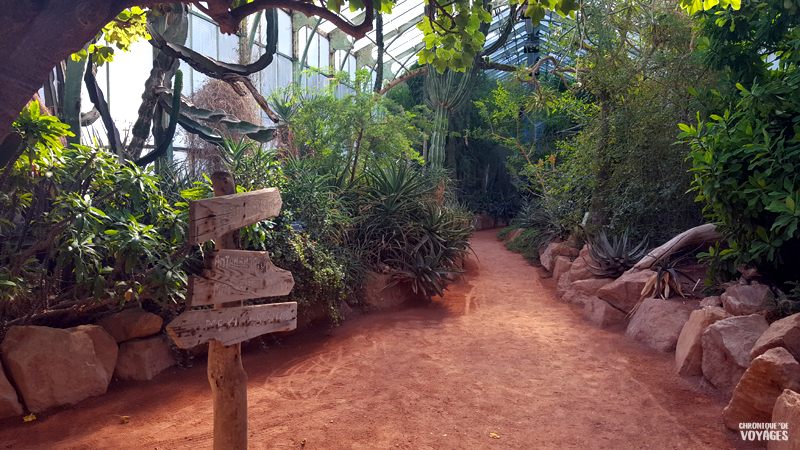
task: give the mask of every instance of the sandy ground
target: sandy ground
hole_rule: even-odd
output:
[[[674,355],[649,350],[626,339],[619,330],[601,331],[583,323],[578,308],[555,301],[553,280],[539,278],[539,272],[495,240],[493,231],[478,232],[472,242],[479,261],[470,263],[466,281],[453,286],[444,299],[394,312],[375,313],[349,320],[333,330],[319,329],[290,336],[268,337],[245,347],[243,361],[248,377],[250,449],[699,449],[758,448],[741,441],[739,434],[725,430],[720,417],[726,400],[699,378],[685,379],[674,375]],[[186,369],[172,368],[149,382],[112,382],[107,395],[82,401],[79,405],[42,414],[31,424],[15,419],[0,422],[0,449],[211,449],[212,404],[204,363]],[[119,423],[122,415],[131,417],[128,424]]]

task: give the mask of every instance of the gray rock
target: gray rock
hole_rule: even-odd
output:
[[[770,293],[768,286],[757,284],[753,285],[735,285],[727,288],[721,297],[724,309],[733,315],[740,316],[753,314],[763,309],[762,306]]]
[[[707,327],[701,338],[702,346],[702,369],[704,377],[713,385],[730,396],[751,362],[750,352],[758,338],[769,328],[766,320],[761,315],[753,314],[754,315],[732,317],[718,321]]]
[[[684,326],[677,341],[676,350],[676,367],[679,374],[689,376],[698,375],[702,375],[702,334],[708,326],[720,320],[730,317],[730,315],[722,308],[715,306],[707,306],[697,310],[693,311],[689,319]]]
[[[23,408],[19,401],[16,390],[15,390],[6,377],[1,364],[0,365],[0,419],[23,415]]]
[[[127,341],[120,346],[119,355],[114,375],[117,379],[126,380],[150,380],[165,369],[175,365],[177,361],[171,347],[171,339],[165,335],[159,335],[146,338]]]
[[[723,411],[723,420],[728,429],[739,430],[739,424],[756,422],[763,423],[771,421],[775,402],[785,389],[800,390],[800,365],[785,348],[778,347],[769,350],[752,361],[734,390],[732,399]]]
[[[109,379],[107,368],[110,364],[111,356],[103,353],[108,351],[94,328],[87,330],[84,326],[65,330],[35,326],[14,326],[9,329],[0,347],[3,363],[14,385],[19,389],[22,399],[29,410],[35,413],[43,411],[50,407],[76,403],[86,398],[104,394],[108,388]],[[97,339],[100,356],[95,350]],[[111,340],[110,335],[106,341]]]
[[[772,348],[781,347],[785,347],[796,360],[800,360],[800,313],[779,320],[771,324],[768,330],[757,340],[750,354],[753,359]]]
[[[775,403],[772,414],[772,423],[778,424],[786,424],[787,428],[784,430],[781,425],[778,426],[778,430],[787,432],[785,440],[769,440],[767,450],[800,450],[800,395],[796,391],[788,390],[784,390]]]
[[[619,323],[623,323],[627,321],[626,314],[604,301],[595,296],[590,296],[585,302],[583,315],[583,319],[593,326],[600,328],[606,328]]]
[[[626,331],[627,336],[650,347],[661,351],[668,352],[675,350],[680,333],[695,308],[695,304],[679,300],[646,298],[631,318]]]

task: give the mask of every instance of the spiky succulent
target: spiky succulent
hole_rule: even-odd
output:
[[[621,236],[614,236],[610,242],[605,232],[601,230],[599,238],[587,238],[589,245],[589,254],[595,265],[587,261],[588,268],[594,275],[603,277],[616,278],[632,267],[646,254],[648,245],[648,237],[646,237],[637,245],[633,249],[629,249],[628,234],[627,228]]]

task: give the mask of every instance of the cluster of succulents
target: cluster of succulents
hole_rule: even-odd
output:
[[[646,237],[637,245],[630,250],[629,245],[628,232],[627,230],[620,236],[613,236],[610,241],[605,232],[601,230],[599,238],[587,238],[589,245],[589,252],[592,262],[587,261],[590,271],[597,276],[612,278],[616,278],[635,265],[646,253],[648,249],[648,238]]]

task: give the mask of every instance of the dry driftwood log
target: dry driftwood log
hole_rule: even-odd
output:
[[[694,246],[714,243],[720,239],[714,224],[705,224],[690,229],[676,236],[666,243],[651,251],[640,260],[630,271],[637,272],[641,270],[648,269],[658,260],[668,257],[675,252],[687,246]]]

